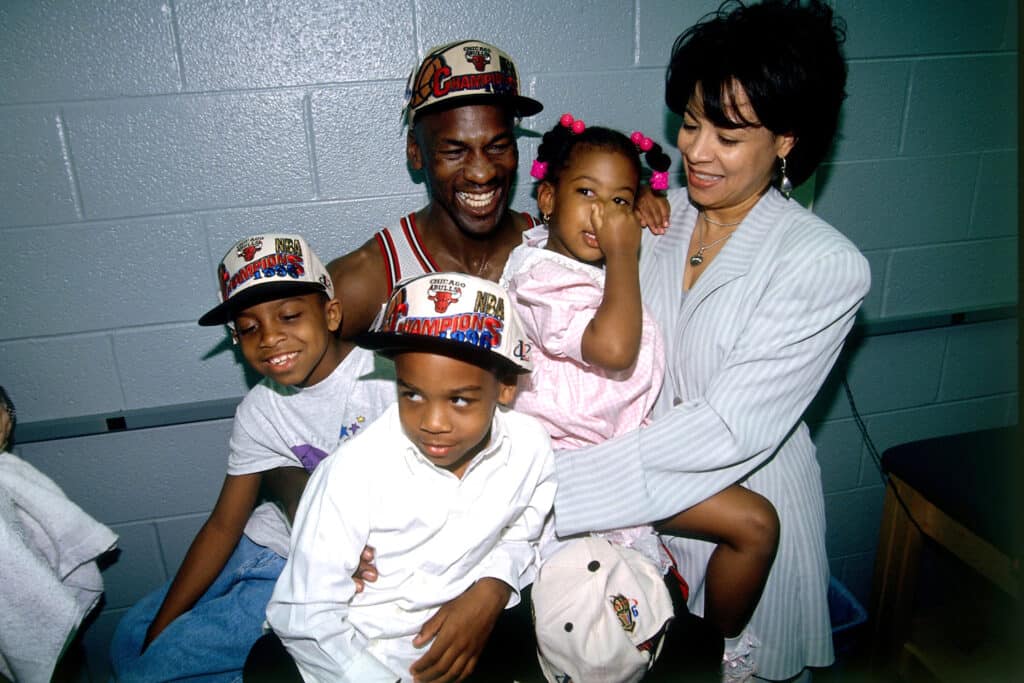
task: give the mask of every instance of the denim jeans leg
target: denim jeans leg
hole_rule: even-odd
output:
[[[137,615],[135,606],[124,617],[130,620],[123,626],[119,624],[112,650],[115,677],[121,681],[193,681],[197,683],[226,683],[239,680],[248,651],[261,634],[266,606],[286,560],[270,550],[254,544],[244,536],[223,570],[193,608],[170,624],[140,657],[137,652],[147,628],[166,593],[166,587],[143,599]]]
[[[166,582],[163,586],[151,592],[136,602],[122,617],[116,627],[111,641],[109,653],[114,680],[122,680],[122,671],[131,666],[138,659],[145,635],[168,591],[170,582]]]

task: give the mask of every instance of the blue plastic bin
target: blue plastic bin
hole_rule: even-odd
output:
[[[862,625],[866,623],[868,614],[865,609],[846,587],[834,577],[830,577],[827,597],[832,627],[832,634],[837,663],[843,656],[852,652],[856,647]]]

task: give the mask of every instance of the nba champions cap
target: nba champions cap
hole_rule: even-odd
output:
[[[520,95],[518,72],[515,63],[509,55],[495,46],[476,40],[464,40],[451,43],[432,49],[410,76],[406,91],[406,105],[407,123],[412,126],[415,115],[434,109],[478,103],[496,103],[508,105],[516,116],[530,116],[542,111],[543,105],[536,100]]]
[[[230,323],[238,313],[252,306],[268,301],[317,292],[324,292],[330,299],[334,298],[333,284],[327,270],[302,236],[290,234],[261,234],[241,239],[232,246],[221,260],[217,272],[221,303],[202,316],[198,322],[202,327]]]
[[[482,278],[454,272],[440,272],[413,277],[398,283],[368,332],[356,338],[358,345],[390,355],[404,351],[421,351],[445,355],[486,367],[498,366],[517,373],[529,372],[533,367],[530,359],[531,345],[522,330],[522,326],[506,290],[496,283]]]
[[[634,683],[642,679],[658,656],[664,635],[674,615],[671,599],[658,567],[636,550],[620,546],[600,537],[584,537],[569,541],[542,564],[532,590],[533,607],[538,647],[538,659],[545,677],[551,683],[569,681],[585,683]]]

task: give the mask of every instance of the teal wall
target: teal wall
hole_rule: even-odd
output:
[[[675,123],[662,104],[662,74],[673,37],[718,2],[668,0],[527,2],[445,0],[248,2],[176,0],[10,0],[0,4],[0,250],[0,381],[15,399],[23,426],[148,409],[158,423],[165,407],[241,396],[247,379],[221,330],[196,327],[195,320],[215,299],[214,266],[234,238],[260,230],[302,231],[325,259],[350,251],[381,225],[424,203],[424,191],[407,173],[399,117],[405,77],[425,48],[456,38],[479,37],[507,48],[518,61],[524,86],[548,108],[525,125],[516,208],[532,210],[527,171],[538,137],[564,110],[616,128],[643,130],[672,147]],[[946,327],[928,324],[929,315],[1013,305],[1017,295],[1017,210],[1018,22],[1014,0],[835,0],[849,27],[850,85],[840,141],[814,187],[814,208],[865,250],[875,282],[860,318],[863,332],[808,414],[819,444],[829,515],[828,545],[833,571],[864,600],[868,594],[883,489],[838,383],[845,372],[878,449],[911,439],[1011,423],[1017,416],[1018,329],[1014,319]],[[16,452],[56,479],[73,499],[120,534],[121,557],[105,573],[105,607],[85,634],[90,656],[82,680],[105,677],[104,644],[125,607],[172,574],[220,488],[231,420],[217,420],[22,444]],[[926,329],[908,331],[903,323],[924,317]]]

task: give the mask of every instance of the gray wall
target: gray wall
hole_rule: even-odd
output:
[[[214,266],[233,239],[258,230],[300,231],[326,259],[351,250],[379,226],[424,203],[424,192],[407,174],[399,116],[405,76],[426,48],[454,38],[479,37],[509,49],[518,61],[525,88],[548,108],[524,126],[521,164],[527,169],[541,131],[565,111],[624,130],[641,129],[672,146],[675,124],[662,105],[663,69],[673,37],[718,2],[669,0],[526,2],[445,0],[253,2],[176,0],[105,1],[9,0],[0,5],[0,250],[0,379],[18,406],[20,422],[29,424],[153,408],[157,423],[165,406],[239,397],[247,378],[219,329],[198,328],[194,320],[215,301]],[[1017,9],[1014,0],[836,0],[849,25],[850,93],[838,149],[817,177],[814,208],[861,246],[871,263],[875,283],[861,316],[862,330],[931,314],[1013,304],[1017,293]],[[837,381],[845,371],[878,449],[911,439],[1011,423],[1017,416],[1017,331],[1014,319],[867,336],[854,344],[809,414],[819,444],[829,511],[829,550],[834,572],[862,598],[867,598],[883,489]],[[171,575],[220,489],[230,419],[23,444],[16,452],[56,479],[73,499],[120,534],[121,558],[104,573],[107,589],[105,608],[86,633],[91,677],[101,681],[107,668],[103,651],[113,625],[127,606]],[[524,169],[514,206],[534,210]]]

